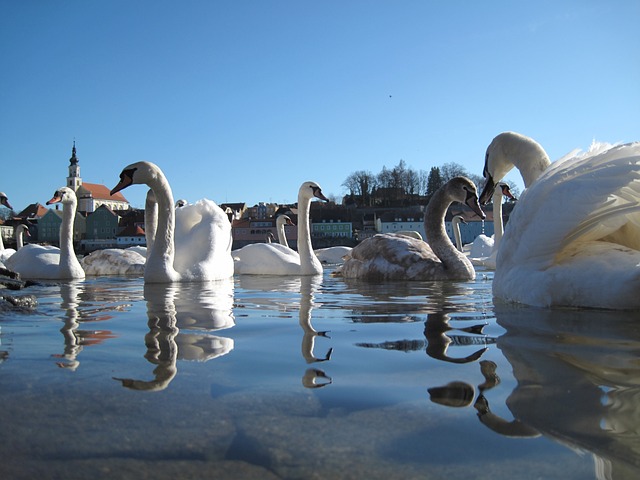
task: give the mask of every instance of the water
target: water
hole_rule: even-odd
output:
[[[494,305],[491,296],[492,272],[479,269],[476,282],[368,284],[333,278],[329,269],[322,278],[238,277],[228,282],[145,287],[140,279],[106,278],[28,288],[40,301],[34,312],[7,311],[0,313],[0,406],[0,479],[54,478],[173,478],[390,479],[637,478],[640,468],[640,331],[636,326],[638,313],[543,310]]]

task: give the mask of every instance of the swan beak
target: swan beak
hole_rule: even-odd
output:
[[[486,177],[486,182],[484,187],[480,195],[479,200],[481,205],[486,205],[492,197],[495,189],[496,188],[496,184],[490,175]]]
[[[133,180],[132,175],[128,175],[127,171],[123,171],[120,176],[120,180],[118,184],[110,191],[110,195],[113,195],[118,192],[126,188],[132,184]]]
[[[7,198],[8,197],[3,196],[1,197],[0,198],[0,203],[6,207],[12,210],[13,210],[13,208],[9,202]]]
[[[474,194],[470,192],[468,192],[467,198],[465,202],[483,221],[486,217],[485,213],[482,210],[478,201],[478,197]]]
[[[330,199],[326,198],[322,192],[320,187],[313,187],[313,193],[315,197],[328,202],[329,200]]]
[[[58,203],[62,201],[62,195],[57,191],[56,191],[51,199],[46,202],[46,205],[50,205],[56,203]]]

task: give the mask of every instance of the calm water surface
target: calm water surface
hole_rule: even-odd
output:
[[[38,305],[33,311],[1,310],[0,315],[0,426],[0,479],[148,478],[385,479],[640,478],[640,332],[637,313],[541,310],[493,304],[491,296],[492,272],[479,270],[476,282],[367,284],[332,278],[330,269],[320,278],[238,277],[223,283],[144,286],[141,279],[107,278],[32,287],[22,292],[37,295]]]

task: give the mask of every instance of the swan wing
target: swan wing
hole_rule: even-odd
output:
[[[493,285],[494,295],[502,299],[540,306],[576,306],[606,308],[640,308],[640,299],[637,293],[640,289],[640,143],[615,146],[595,145],[588,153],[567,156],[551,166],[522,196],[508,223],[497,258],[497,268]]]

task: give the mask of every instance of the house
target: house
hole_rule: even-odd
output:
[[[116,245],[116,236],[118,229],[119,216],[107,206],[103,204],[97,208],[94,212],[87,215],[86,222],[86,232],[85,237],[81,242],[81,250],[88,252],[104,248],[114,248]]]
[[[401,210],[389,211],[376,215],[375,221],[377,233],[394,233],[404,231],[415,231],[419,233],[423,239],[426,238],[424,227],[424,212],[417,209]]]
[[[62,217],[63,213],[61,209],[56,208],[49,210],[38,222],[37,242],[42,243],[47,243],[59,246],[60,227],[62,223]],[[80,212],[76,212],[74,220],[73,237],[74,243],[78,242],[84,237],[86,230],[86,219]]]
[[[145,231],[140,226],[130,225],[116,235],[116,248],[127,248],[133,246],[145,246],[146,242]]]

